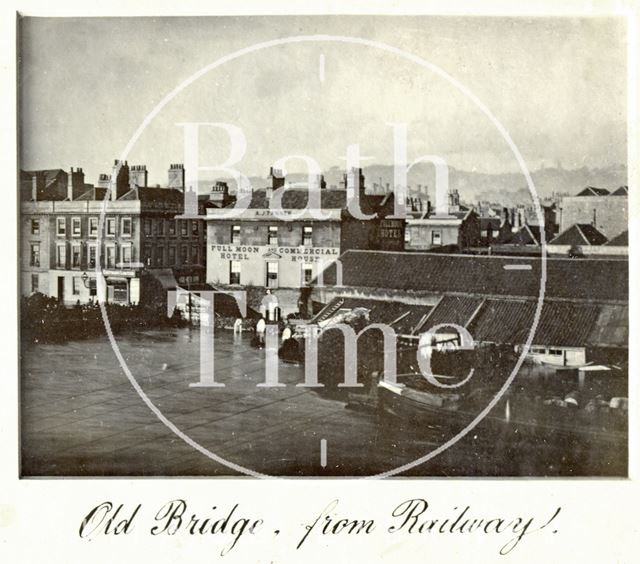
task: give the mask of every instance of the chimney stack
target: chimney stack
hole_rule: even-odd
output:
[[[32,201],[37,201],[38,199],[38,174],[39,173],[35,172],[32,177],[32,184],[31,197]]]
[[[84,178],[84,173],[82,168],[78,167],[74,170],[74,168],[70,166],[70,171],[67,175],[67,198],[70,202],[74,200],[84,193],[85,189]]]
[[[130,188],[141,187],[148,187],[148,173],[146,165],[132,165],[130,168],[130,173],[129,178],[130,184]]]
[[[183,191],[185,190],[185,170],[183,164],[175,163],[177,164],[171,164],[168,171],[168,188],[171,188]]]
[[[114,165],[112,170],[111,181],[113,184],[111,187],[111,200],[114,201],[121,197],[130,190],[129,183],[129,169],[127,161],[114,160]]]
[[[73,176],[74,172],[73,167],[70,167],[70,171],[67,176],[67,199],[70,201],[74,200],[73,195]]]

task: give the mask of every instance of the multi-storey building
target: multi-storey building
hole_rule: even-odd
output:
[[[561,234],[575,224],[590,224],[603,234],[610,240],[627,230],[628,218],[628,189],[625,185],[611,192],[602,188],[587,187],[575,196],[567,196],[562,198],[557,212],[559,217],[558,221]]]
[[[283,314],[297,311],[300,288],[304,287],[346,249],[386,247],[402,235],[386,233],[388,226],[381,227],[381,222],[392,208],[393,199],[386,196],[365,194],[362,170],[350,170],[351,180],[345,179],[343,188],[326,188],[321,177],[318,183],[322,220],[315,217],[306,207],[309,200],[309,189],[285,188],[282,198],[282,213],[276,214],[271,207],[274,191],[285,186],[284,176],[278,171],[271,171],[271,186],[267,189],[253,191],[249,207],[238,217],[229,218],[229,207],[207,209],[207,282],[215,287],[241,287],[252,286],[269,290],[278,297]],[[351,189],[359,191],[359,204],[363,214],[376,214],[376,218],[368,220],[357,219],[348,212],[348,203]]]
[[[127,163],[115,161],[111,177],[102,174],[97,187],[85,185],[81,169],[68,175],[68,189],[65,195],[57,186],[55,190],[43,190],[41,179],[44,175],[38,171],[22,174],[22,183],[31,175],[32,191],[28,196],[23,186],[21,208],[21,283],[23,296],[38,292],[57,298],[65,304],[84,303],[95,300],[131,304],[157,299],[159,290],[178,285],[185,287],[204,282],[205,225],[201,219],[180,217],[184,208],[184,170],[181,165],[172,165],[169,171],[169,188],[147,187],[147,171],[144,165],[129,167]],[[114,184],[108,195],[107,187],[112,179]]]
[[[472,209],[460,204],[458,191],[450,191],[449,196],[447,214],[437,213],[429,207],[420,214],[407,219],[405,229],[405,251],[418,251],[441,248],[458,249],[479,245],[481,231],[480,220],[476,212]]]

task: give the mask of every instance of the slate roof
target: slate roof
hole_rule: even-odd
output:
[[[308,189],[298,189],[292,188],[284,191],[282,198],[282,209],[304,209],[307,205],[309,194]],[[321,196],[320,200],[323,209],[345,209],[347,200],[347,190],[325,189],[320,191]],[[270,206],[270,199],[264,189],[253,190],[249,209],[268,209]]]
[[[75,199],[76,201],[80,200],[81,201],[87,201],[85,200],[94,201],[99,201],[104,200],[107,190],[106,188],[97,187],[93,187]]]
[[[513,344],[522,344],[526,341],[535,321],[536,300],[518,301],[489,299],[484,302],[479,313],[474,319],[468,329],[476,341]],[[586,346],[599,315],[599,306],[587,304],[578,304],[563,302],[544,302],[532,344],[539,345],[573,346],[577,347]]]
[[[498,217],[479,217],[480,225],[480,230],[487,230],[490,225],[492,230],[496,231],[500,229],[502,219]]]
[[[594,325],[588,338],[588,344],[603,346],[617,346],[628,347],[629,337],[629,312],[627,306],[609,305],[604,305],[599,307],[599,315]]]
[[[384,210],[391,211],[394,205],[393,192],[383,195],[361,194],[359,199],[360,209],[366,214]],[[347,214],[347,191],[343,189],[320,189],[320,195],[321,209],[328,210],[344,210]],[[282,194],[282,209],[303,209],[307,206],[309,199],[309,190],[305,188],[288,188]],[[265,189],[253,190],[249,209],[270,209],[270,201]],[[235,201],[230,203],[227,207],[235,206]]]
[[[467,328],[475,341],[505,344],[525,344],[534,323],[538,300],[467,297],[444,295],[435,307],[402,304],[398,302],[347,297],[334,298],[311,322],[317,322],[326,311],[328,319],[342,308],[352,309],[358,307],[370,309],[370,323],[385,323],[390,324],[404,314],[409,313],[393,326],[396,334],[421,333],[440,324],[455,324]],[[538,323],[532,341],[533,345],[568,347],[588,347],[593,346],[628,347],[628,305],[580,304],[547,300],[543,305]]]
[[[531,245],[540,246],[540,228],[536,225],[524,225],[517,232],[502,242],[514,245]]]
[[[174,188],[146,187],[136,187],[123,194],[118,200],[139,200],[145,202],[167,202],[179,204],[184,204],[184,193]]]
[[[568,245],[572,246],[595,245],[602,245],[607,242],[607,238],[593,226],[589,224],[574,224],[561,233],[549,243],[555,245]]]
[[[454,323],[465,328],[471,319],[483,302],[483,298],[477,297],[444,295],[429,315],[425,320],[425,325],[427,328],[442,324]]]
[[[536,257],[458,255],[438,253],[349,250],[340,256],[343,272],[343,284],[347,286],[438,293],[455,293],[481,295],[537,297],[540,290],[541,259]],[[545,297],[591,301],[628,300],[628,262],[624,260],[583,258],[579,259],[559,258],[547,258]],[[333,263],[324,272],[324,285],[335,284],[336,267]],[[514,265],[528,265],[532,270],[510,270],[503,267]]]
[[[604,244],[610,246],[628,246],[628,231],[626,230],[621,233]]]
[[[64,200],[67,196],[67,172],[62,169],[42,169],[44,170],[30,171],[20,170],[20,187],[22,200],[31,200],[32,180],[33,176],[37,174],[43,181],[41,185],[42,195],[42,199],[51,200]]]

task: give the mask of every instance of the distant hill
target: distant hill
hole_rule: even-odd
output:
[[[449,187],[458,190],[463,201],[472,202],[484,200],[510,205],[530,202],[531,198],[524,177],[521,173],[503,173],[493,174],[462,170],[449,167]],[[549,197],[555,193],[576,194],[586,186],[602,187],[612,190],[622,185],[628,185],[626,165],[615,165],[604,168],[591,168],[567,169],[560,167],[547,167],[530,171],[538,195],[542,198]],[[386,185],[393,186],[393,167],[389,165],[369,165],[363,169],[367,191],[371,191],[375,184],[386,190]],[[411,191],[417,190],[418,184],[427,185],[430,196],[434,197],[434,171],[432,166],[420,163],[411,170],[408,181]],[[333,167],[324,172],[327,186],[339,185],[343,172],[339,167]],[[250,177],[253,188],[263,188],[269,184],[268,177]],[[200,192],[207,192],[212,185],[212,181],[200,181]],[[301,174],[292,174],[288,178],[293,181],[305,181],[305,176]],[[233,190],[235,182],[227,180]]]

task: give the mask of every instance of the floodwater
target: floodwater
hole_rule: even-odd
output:
[[[459,421],[409,419],[349,407],[345,399],[329,399],[299,385],[304,379],[303,367],[279,362],[279,381],[284,386],[273,389],[256,386],[265,380],[263,351],[250,346],[251,334],[236,336],[221,330],[215,336],[215,380],[225,387],[193,387],[199,380],[199,330],[192,328],[132,332],[117,337],[117,345],[132,375],[146,397],[167,420],[199,446],[200,451],[170,430],[143,400],[125,374],[106,336],[61,344],[25,345],[22,356],[21,413],[22,474],[26,476],[115,476],[119,475],[180,476],[236,475],[244,469],[265,475],[312,476],[363,476],[388,472],[417,460],[444,444],[464,427]],[[620,476],[627,475],[626,440],[603,440],[594,434],[568,435],[550,427],[531,429],[515,421],[497,426],[484,421],[439,455],[400,474],[418,476]],[[204,455],[202,449],[234,466]],[[495,410],[505,410],[503,402]]]

